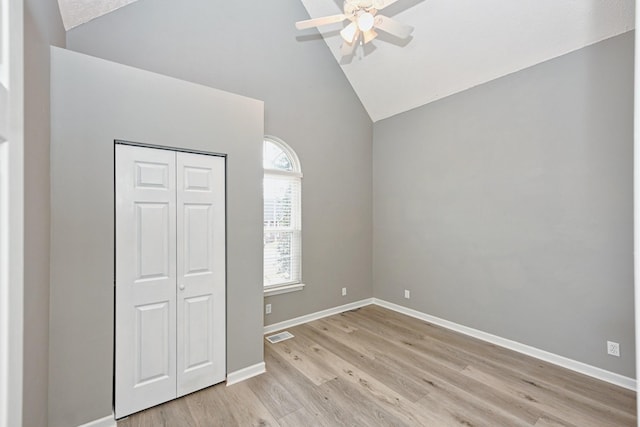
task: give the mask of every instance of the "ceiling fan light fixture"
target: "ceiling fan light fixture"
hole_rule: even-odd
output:
[[[378,13],[383,9],[400,0],[344,0],[343,14],[339,14],[314,18],[296,22],[296,27],[300,30],[328,25],[345,21],[351,21],[339,32],[343,41],[341,51],[343,57],[352,55],[358,45],[363,46],[376,38],[379,30],[401,39],[408,39],[414,28]],[[322,34],[326,39],[326,34]]]
[[[372,29],[368,31],[363,33],[363,43],[366,44],[368,43],[377,37],[377,32],[374,32],[376,31]]]
[[[358,16],[357,21],[357,25],[360,30],[364,32],[368,31],[372,29],[374,24],[374,15],[368,12],[363,12]]]
[[[340,34],[344,40],[348,43],[353,43],[354,40],[358,29],[358,27],[355,22],[352,22],[340,31]]]

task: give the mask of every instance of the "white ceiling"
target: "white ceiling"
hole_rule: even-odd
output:
[[[343,24],[334,24],[321,28],[321,34],[371,118],[374,122],[417,107],[630,30],[634,28],[634,0],[400,0],[380,12],[416,28],[408,42],[401,42],[379,32],[380,36],[363,49],[359,48],[351,60],[342,59],[340,52],[341,38],[338,33]],[[69,29],[137,0],[59,0],[65,29]],[[313,18],[342,12],[342,0],[300,0]],[[299,32],[301,36],[315,33],[313,29]]]
[[[327,44],[374,122],[414,108],[630,30],[634,27],[634,0],[400,0],[380,13],[415,27],[413,38],[404,47],[378,39],[371,42],[374,46],[371,52],[358,51],[349,64],[340,55],[341,38],[335,30],[341,28],[341,24],[322,27],[321,31]],[[342,12],[339,0],[301,0],[312,18]],[[393,41],[389,36],[383,39]]]
[[[64,27],[68,30],[133,2],[137,0],[58,0]]]

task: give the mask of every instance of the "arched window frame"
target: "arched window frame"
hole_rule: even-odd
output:
[[[299,159],[294,150],[282,140],[276,137],[268,135],[264,137],[263,152],[264,184],[263,188],[264,224],[264,291],[266,296],[295,291],[303,289],[302,276],[302,222],[301,218],[302,180],[303,175]],[[268,215],[267,194],[268,182],[270,180],[289,180],[293,193],[291,203],[290,222],[288,227],[269,226]],[[291,239],[289,249],[289,268],[284,270],[287,272],[280,277],[274,273],[274,253],[270,251],[267,245],[273,242],[274,234],[280,236],[289,234]],[[291,170],[267,167],[265,159],[265,148],[267,143],[279,148],[289,160]],[[288,278],[286,273],[290,274]]]

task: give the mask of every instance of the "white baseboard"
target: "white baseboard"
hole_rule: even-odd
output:
[[[112,413],[112,415],[83,424],[77,427],[116,427],[116,423],[114,415]]]
[[[517,352],[554,364],[576,372],[590,376],[622,387],[634,391],[636,390],[636,380],[628,377],[599,368],[514,341],[484,332],[433,316],[399,305],[384,300],[373,298],[373,304],[431,323]]]
[[[226,380],[227,386],[230,386],[266,372],[265,362],[261,362],[251,366],[229,373]]]
[[[320,311],[288,320],[273,324],[264,327],[264,334],[266,334],[284,329],[306,323],[329,316],[337,314],[372,304],[374,299],[372,298],[366,299],[339,306]]]

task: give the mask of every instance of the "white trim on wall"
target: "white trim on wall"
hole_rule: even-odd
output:
[[[23,23],[24,6],[22,0],[2,0],[3,22],[7,19],[10,25],[2,26],[3,60],[3,73],[8,73],[2,80],[2,85],[11,95],[5,105],[7,117],[3,117],[2,142],[0,142],[3,174],[0,205],[1,214],[0,235],[0,335],[0,427],[22,426],[23,394],[23,339],[24,245],[24,103],[24,44]]]
[[[282,294],[287,293],[303,290],[306,284],[300,283],[293,283],[295,284],[282,285],[264,289],[264,295],[265,297],[278,295]]]
[[[9,365],[9,346],[12,342],[9,338],[10,334],[10,318],[3,313],[9,313],[9,276],[8,272],[9,262],[9,245],[8,232],[9,228],[8,215],[9,204],[8,191],[8,143],[3,140],[0,134],[0,313],[4,314],[0,318],[0,426],[5,427],[9,426],[9,421],[7,418],[9,403],[10,388],[8,378],[10,370]]]
[[[14,24],[9,21],[9,0],[0,0],[0,84],[7,88],[9,87],[9,41],[11,28]]]
[[[640,373],[640,165],[640,85],[636,82],[640,82],[640,36],[637,30],[635,31],[635,63],[634,72],[635,76],[634,103],[634,164],[633,168],[634,176],[634,270],[635,308],[635,333],[636,355],[636,378]],[[635,20],[636,28],[640,28],[640,7],[635,7]],[[638,426],[640,426],[640,399],[637,399],[637,418]]]
[[[265,326],[264,329],[264,334],[266,334],[284,329],[306,323],[329,316],[358,308],[372,304],[374,299],[372,298],[362,300],[339,306],[298,317],[285,321]]]
[[[270,333],[316,320],[325,317],[373,304],[452,330],[535,358],[616,385],[632,390],[636,390],[636,380],[631,378],[552,353],[462,325],[449,321],[377,298],[371,298],[298,317],[264,327],[264,334]]]
[[[227,386],[230,386],[266,372],[266,367],[265,362],[261,362],[250,366],[227,374],[227,381],[226,379]]]
[[[117,425],[113,413],[112,415],[83,424],[77,427],[116,427]]]

